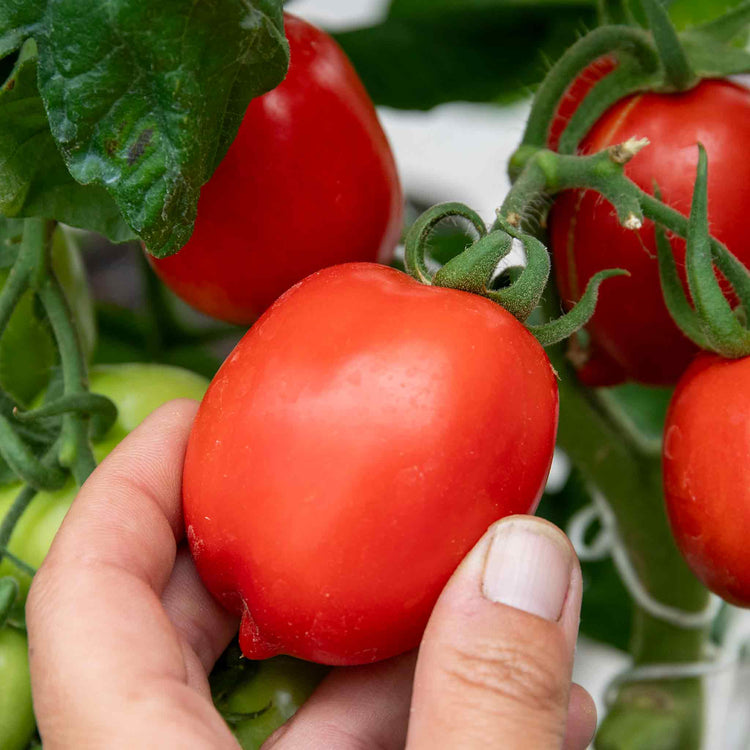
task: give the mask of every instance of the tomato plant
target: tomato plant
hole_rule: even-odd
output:
[[[540,345],[516,319],[491,301],[454,290],[423,286],[397,270],[370,264],[346,264],[314,274],[283,296],[249,331],[213,379],[196,420],[187,449],[183,486],[186,529],[196,564],[207,587],[229,608],[242,615],[240,645],[248,658],[264,658],[279,652],[329,664],[365,664],[416,647],[435,600],[454,568],[491,522],[507,514],[532,512],[540,497],[551,462],[557,419],[557,390],[552,370]]]
[[[22,404],[27,404],[47,383],[56,358],[55,349],[48,323],[39,312],[32,291],[27,291],[18,304],[7,326],[0,336],[0,385]],[[84,351],[90,357],[96,342],[96,331],[93,306],[79,249],[75,238],[70,230],[58,226],[53,236],[51,254],[53,267],[65,291],[67,300],[72,308]],[[0,268],[0,288],[6,282],[9,271]]]
[[[593,152],[632,137],[647,137],[651,144],[626,165],[625,172],[638,186],[652,193],[656,182],[666,203],[687,215],[689,210],[695,176],[698,141],[705,146],[709,161],[709,216],[712,233],[746,264],[750,259],[743,216],[750,197],[750,160],[738,158],[750,141],[750,90],[728,81],[706,80],[689,91],[673,94],[644,93],[624,99],[604,114],[581,144],[582,152]],[[566,304],[577,300],[587,279],[599,269],[615,266],[627,269],[631,277],[614,280],[600,301],[588,328],[598,347],[632,379],[648,384],[667,384],[676,382],[697,349],[679,330],[665,308],[660,287],[653,226],[649,221],[638,233],[621,227],[610,204],[593,192],[568,191],[557,198],[548,220],[558,288]],[[684,241],[675,238],[670,241],[684,281]]]
[[[713,355],[701,355],[690,367],[679,381],[666,419],[663,454],[664,482],[667,511],[677,544],[694,573],[713,591],[731,603],[750,608],[750,571],[747,542],[750,531],[750,374],[750,357],[734,360],[726,360]]]
[[[174,256],[151,260],[158,274],[180,297],[206,314],[234,323],[249,324],[287,288],[319,268],[349,261],[388,261],[400,236],[403,199],[393,157],[369,97],[345,55],[328,35],[303,20],[287,14],[284,21],[291,51],[290,70],[282,85],[250,103],[235,141],[200,197],[195,230],[189,242]]]
[[[90,391],[109,397],[119,409],[116,422],[102,439],[93,445],[97,461],[102,461],[126,435],[138,426],[148,414],[161,405],[174,398],[202,398],[208,383],[203,377],[184,369],[163,365],[135,363],[93,367],[90,376]],[[55,491],[38,492],[17,523],[8,546],[9,551],[34,568],[41,566],[60,525],[77,493],[77,486],[71,478],[64,487]],[[6,558],[0,561],[0,576],[11,575],[19,581],[20,593],[16,607],[16,615],[20,615],[31,581],[30,576],[20,571]],[[22,485],[12,484],[0,488],[0,520],[5,516]]]
[[[5,750],[25,750],[34,732],[35,724],[32,702],[30,677],[27,651],[28,647],[25,633],[10,627],[5,627],[0,630],[0,746]]]

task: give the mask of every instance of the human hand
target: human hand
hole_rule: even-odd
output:
[[[44,748],[238,748],[235,739],[212,704],[206,675],[237,629],[237,619],[225,612],[203,588],[183,540],[180,492],[183,456],[196,404],[177,400],[156,411],[103,462],[80,492],[32,586],[27,608],[34,704]],[[434,610],[419,652],[372,665],[334,670],[292,720],[271,737],[264,747],[276,750],[390,748],[428,749],[445,748],[585,748],[595,729],[595,711],[588,693],[570,681],[581,599],[581,573],[570,544],[556,528],[538,519],[516,517],[494,524],[465,559],[444,590]]]

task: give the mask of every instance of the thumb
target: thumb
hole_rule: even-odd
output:
[[[437,601],[422,642],[417,663],[407,744],[408,750],[431,750],[460,747],[464,749],[495,747],[529,750],[559,748],[584,748],[596,727],[590,699],[580,687],[571,695],[571,676],[581,599],[581,572],[573,547],[561,531],[546,521],[528,516],[513,516],[493,525],[460,565]]]

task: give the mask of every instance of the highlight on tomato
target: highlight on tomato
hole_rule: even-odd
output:
[[[202,189],[194,232],[190,240],[176,255],[160,259],[149,257],[158,275],[179,297],[207,315],[237,324],[251,324],[280,294],[315,270],[350,261],[389,262],[401,234],[403,197],[392,152],[367,92],[344,53],[328,34],[297,17],[285,14],[285,28],[292,54],[288,75],[278,87],[250,103],[234,143],[208,183]]]
[[[203,582],[224,606],[242,616],[239,644],[247,657],[258,659],[281,653],[333,665],[369,663],[416,647],[437,597],[456,566],[492,522],[508,514],[534,512],[551,464],[557,426],[558,400],[555,375],[540,344],[520,322],[498,304],[473,294],[419,283],[399,271],[374,264],[346,264],[315,273],[283,295],[247,333],[214,378],[195,421],[187,449],[183,481],[184,515],[189,543]]]

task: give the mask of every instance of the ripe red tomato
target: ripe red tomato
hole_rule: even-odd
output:
[[[680,380],[670,405],[665,427],[663,457],[665,492],[668,515],[676,541],[692,570],[710,589],[728,601],[739,606],[750,607],[750,565],[748,561],[748,540],[750,536],[750,357],[728,361],[715,355],[702,355],[693,363]]]
[[[492,522],[508,514],[534,511],[551,463],[557,424],[557,379],[542,348],[524,326],[494,302],[465,292],[422,285],[397,270],[373,264],[345,264],[316,273],[288,292],[252,327],[218,372],[201,405],[188,445],[183,481],[185,524],[197,568],[209,590],[228,608],[242,615],[240,644],[246,656],[255,659],[281,653],[334,665],[369,663],[416,647],[438,594],[459,562]]]
[[[709,215],[712,233],[746,264],[750,264],[750,246],[746,241],[745,216],[750,199],[750,159],[740,158],[750,142],[750,90],[727,81],[706,80],[690,91],[677,94],[644,94],[625,98],[603,116],[581,144],[582,152],[593,152],[635,136],[648,138],[652,143],[625,167],[626,174],[643,189],[652,193],[654,180],[660,186],[664,201],[687,216],[690,208],[698,154],[698,141],[707,149],[709,169]],[[623,369],[630,378],[648,384],[674,384],[696,353],[696,347],[679,331],[666,310],[660,288],[653,225],[648,221],[638,233],[620,227],[612,206],[593,191],[567,191],[555,201],[549,222],[557,285],[567,306],[578,300],[590,276],[606,267],[626,268],[632,275],[611,280],[603,291],[588,329],[601,350]],[[685,244],[675,237],[671,242],[679,268],[683,268]]]
[[[401,233],[403,199],[393,156],[367,93],[349,61],[331,37],[304,21],[286,14],[285,26],[291,49],[291,63],[287,77],[276,89],[251,102],[232,146],[201,194],[194,234],[178,254],[162,259],[150,258],[157,273],[176,294],[191,305],[213,317],[240,324],[250,324],[282,293],[315,270],[347,261],[389,261]]]

